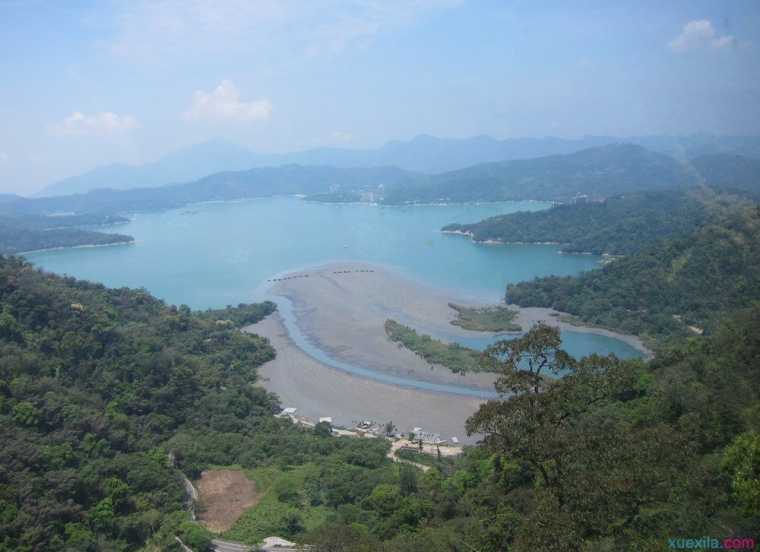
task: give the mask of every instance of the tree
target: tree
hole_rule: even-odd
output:
[[[722,466],[731,479],[732,493],[748,514],[754,516],[760,516],[760,434],[753,432],[739,435],[726,450],[723,457]]]
[[[486,361],[491,363],[499,375],[495,385],[502,399],[487,401],[467,422],[467,432],[485,434],[485,445],[492,450],[527,466],[535,479],[536,508],[521,527],[517,550],[549,547],[555,550],[575,550],[579,545],[579,539],[601,535],[616,523],[636,518],[642,508],[667,498],[670,484],[678,478],[678,451],[683,442],[670,428],[662,426],[638,429],[614,412],[604,410],[635,386],[633,372],[614,357],[589,356],[577,361],[562,351],[559,330],[539,324],[521,338],[496,344],[486,351]]]
[[[332,428],[331,424],[325,421],[321,421],[323,422],[319,422],[315,425],[313,430],[315,435],[322,437],[327,437],[331,436],[332,432]]]
[[[396,430],[396,426],[394,425],[392,421],[388,421],[385,425],[384,429],[386,436],[391,436]]]
[[[399,486],[402,496],[408,496],[417,492],[417,478],[416,469],[411,466],[404,464],[399,464]]]

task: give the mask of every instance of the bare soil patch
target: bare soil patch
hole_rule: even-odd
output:
[[[262,495],[256,491],[255,483],[247,478],[241,470],[206,470],[201,473],[201,478],[194,483],[199,492],[201,510],[198,514],[199,521],[208,529],[215,532],[223,532],[229,530],[242,513],[258,503]]]

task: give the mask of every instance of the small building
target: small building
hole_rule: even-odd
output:
[[[293,407],[287,407],[282,410],[277,416],[280,417],[294,417],[297,411],[297,408]]]

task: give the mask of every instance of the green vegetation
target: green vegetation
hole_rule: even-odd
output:
[[[742,195],[746,195],[756,200],[760,200],[760,159],[733,154],[721,154],[701,155],[690,162],[709,186],[725,191]]]
[[[256,483],[257,491],[265,493],[259,504],[245,512],[230,530],[225,533],[225,537],[236,541],[254,543],[259,542],[268,536],[279,535],[293,536],[301,533],[305,530],[313,530],[325,523],[330,510],[321,504],[312,504],[305,491],[306,481],[312,481],[319,474],[319,467],[313,463],[293,467],[285,466],[281,468],[272,466],[247,470],[246,475]]]
[[[62,550],[136,550],[148,545],[149,549],[176,550],[175,534],[201,552],[208,543],[208,535],[185,514],[182,473],[193,479],[207,466],[238,464],[248,469],[264,466],[295,466],[311,462],[367,467],[385,463],[386,442],[323,437],[272,416],[279,408],[275,398],[256,385],[256,366],[274,357],[274,351],[264,339],[239,332],[234,326],[216,323],[217,318],[248,323],[257,310],[262,316],[272,308],[266,305],[196,315],[186,307],[170,307],[141,290],[115,289],[39,272],[21,259],[0,257],[0,467],[0,551]]]
[[[434,468],[403,488],[400,483],[380,484],[353,508],[340,507],[328,523],[305,536],[319,550],[416,551],[489,551],[666,550],[672,534],[707,534],[753,536],[760,520],[756,476],[760,471],[757,434],[760,427],[760,305],[725,318],[711,337],[695,337],[675,342],[650,363],[595,356],[577,360],[563,352],[557,329],[539,325],[517,340],[501,342],[488,350],[484,361],[498,373],[497,389],[510,397],[486,402],[468,422],[468,429],[486,435],[483,444],[469,449],[448,469]],[[399,529],[386,533],[384,519],[372,516],[386,511]]]
[[[463,306],[449,303],[449,307],[453,309],[457,312],[457,319],[450,323],[468,330],[490,332],[516,332],[522,330],[521,326],[515,323],[514,320],[518,313],[516,310],[501,306],[473,308]]]
[[[601,202],[589,202],[558,205],[548,210],[535,212],[522,212],[489,218],[474,224],[449,224],[442,230],[469,233],[475,241],[498,241],[506,243],[558,243],[562,251],[571,253],[588,252],[596,254],[629,255],[638,251],[643,247],[666,237],[683,236],[692,233],[705,223],[708,217],[708,210],[697,192],[673,191],[643,192],[614,197]]]
[[[385,325],[385,331],[390,340],[410,350],[424,359],[429,363],[441,365],[455,373],[462,373],[470,371],[479,371],[480,352],[462,346],[457,343],[446,343],[426,335],[420,335],[414,329],[392,320],[386,320]]]
[[[239,332],[233,325],[248,323],[256,309],[193,313],[186,307],[169,307],[141,290],[115,289],[45,274],[18,259],[0,258],[0,467],[0,547],[1,551],[64,550],[178,550],[175,534],[197,551],[208,550],[210,535],[184,513],[183,473],[192,478],[212,466],[240,466],[266,492],[260,503],[240,519],[227,536],[253,542],[269,531],[316,545],[315,550],[417,551],[663,550],[672,535],[752,535],[760,522],[758,494],[760,411],[760,304],[726,315],[708,335],[674,340],[649,363],[596,356],[575,360],[562,351],[558,330],[540,325],[519,339],[495,344],[482,358],[482,368],[496,371],[503,399],[487,401],[468,422],[468,429],[485,435],[483,444],[467,449],[462,457],[423,473],[407,465],[390,463],[386,440],[333,437],[322,431],[302,429],[272,415],[279,408],[274,398],[256,385],[256,367],[274,354],[265,340]]]
[[[634,145],[614,144],[584,150],[571,154],[483,164],[386,187],[384,201],[391,204],[414,203],[487,201],[532,199],[570,201],[581,195],[594,199],[600,199],[631,192],[688,187],[697,184],[697,178],[673,158]]]
[[[575,277],[547,277],[508,286],[506,294],[507,302],[525,306],[551,307],[574,315],[583,321],[639,335],[662,339],[671,336],[684,336],[703,329],[708,333],[713,331],[722,316],[760,298],[760,208],[755,204],[718,196],[708,203],[710,221],[688,236],[666,239],[648,246],[636,253]]]
[[[396,451],[395,455],[398,458],[427,466],[434,467],[442,473],[448,473],[452,472],[456,461],[451,457],[435,456],[409,448],[403,448]]]
[[[261,303],[247,304],[240,304],[236,307],[228,306],[224,309],[211,309],[198,313],[200,317],[214,321],[218,326],[231,326],[241,328],[248,325],[254,324],[272,313],[276,310],[276,304],[270,301],[265,301]]]
[[[129,243],[134,240],[131,236],[99,232],[80,228],[82,226],[108,224],[127,221],[121,217],[90,215],[68,216],[4,215],[0,215],[0,254],[12,254],[41,249],[90,245],[105,245],[121,243]]]

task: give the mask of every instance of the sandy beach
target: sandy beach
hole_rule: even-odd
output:
[[[417,426],[465,441],[464,423],[482,401],[478,398],[407,388],[348,373],[316,359],[303,350],[288,332],[283,316],[290,316],[303,337],[334,359],[404,379],[492,391],[494,374],[458,375],[441,366],[432,366],[420,357],[390,341],[384,332],[384,322],[390,318],[411,326],[421,333],[470,336],[483,334],[451,325],[457,313],[448,306],[449,302],[474,306],[473,303],[421,285],[382,266],[352,262],[328,264],[279,276],[270,280],[269,294],[276,300],[286,299],[291,307],[288,312],[282,311],[247,329],[270,339],[277,352],[277,358],[260,369],[263,386],[280,396],[283,406],[297,407],[299,413],[314,418],[330,415],[338,424],[347,425],[365,419],[381,422],[392,420],[402,432]],[[646,349],[638,338],[595,328],[578,327],[559,320],[559,314],[551,309],[520,309],[516,322],[526,329],[540,321],[573,331],[597,333],[623,340],[646,353]]]

